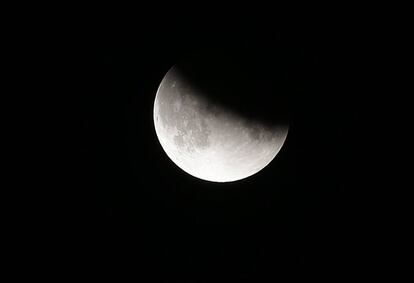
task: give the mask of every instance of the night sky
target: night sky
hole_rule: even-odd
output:
[[[309,24],[277,23],[270,18],[260,17],[253,21],[205,21],[194,16],[192,23],[175,21],[173,17],[158,23],[138,20],[117,26],[95,24],[84,31],[74,46],[73,61],[64,59],[70,66],[76,91],[70,99],[74,102],[72,123],[76,134],[71,136],[67,166],[70,170],[62,198],[66,217],[59,219],[66,240],[57,245],[67,257],[69,270],[83,270],[93,274],[131,274],[144,282],[217,282],[216,278],[229,278],[226,282],[263,282],[257,278],[270,278],[271,283],[284,274],[294,278],[332,273],[338,276],[359,268],[356,202],[359,188],[355,170],[355,161],[357,140],[354,125],[358,123],[357,96],[350,91],[349,83],[352,79],[352,56],[342,28],[330,25],[314,26]],[[245,52],[246,60],[262,62],[260,71],[277,91],[284,92],[289,101],[290,129],[285,144],[274,160],[260,172],[246,179],[229,183],[216,183],[200,180],[185,173],[167,157],[156,137],[153,121],[153,105],[156,91],[165,73],[175,64],[190,54],[211,48],[230,48],[239,53]],[[266,110],[277,104],[277,98],[266,99]],[[250,97],[243,97],[244,104]],[[149,275],[153,280],[144,280]]]

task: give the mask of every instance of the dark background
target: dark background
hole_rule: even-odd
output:
[[[190,19],[171,16],[161,21],[142,18],[115,25],[99,22],[93,23],[76,35],[76,41],[68,41],[68,53],[59,55],[67,66],[70,109],[70,130],[66,137],[68,144],[65,151],[65,177],[59,181],[59,192],[56,196],[58,234],[62,237],[56,246],[56,258],[64,260],[62,265],[69,275],[79,271],[101,276],[131,274],[137,278],[152,277],[150,281],[181,282],[214,282],[223,276],[231,282],[245,279],[250,282],[264,278],[278,279],[283,274],[294,278],[313,275],[343,277],[364,268],[364,246],[360,230],[361,226],[359,202],[361,194],[357,167],[358,145],[359,93],[354,89],[357,83],[355,59],[359,47],[350,39],[346,27],[333,22],[321,25],[293,22],[278,23],[269,16],[234,19],[196,17]],[[290,111],[290,130],[285,144],[275,159],[259,173],[241,181],[229,183],[212,183],[195,178],[185,173],[170,160],[161,147],[156,136],[152,118],[153,104],[157,88],[169,68],[193,52],[223,46],[246,51],[246,59],[263,61],[273,85],[284,85],[281,89],[289,93]]]

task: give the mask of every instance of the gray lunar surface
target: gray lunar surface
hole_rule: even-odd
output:
[[[202,93],[183,77],[174,66],[168,72],[163,79],[157,91],[154,106],[154,122],[156,133],[162,147],[168,156],[176,165],[189,174],[204,180],[219,182],[227,182],[239,180],[250,176],[258,172],[268,165],[281,149],[288,133],[288,125],[283,125],[268,127],[257,121],[252,121],[241,116],[235,112],[225,108],[208,99],[208,94]]]

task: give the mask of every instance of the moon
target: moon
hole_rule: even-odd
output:
[[[265,168],[275,157],[282,147],[286,139],[289,127],[288,123],[266,123],[245,115],[238,110],[222,103],[210,95],[208,88],[202,89],[196,81],[192,80],[181,71],[179,66],[174,65],[166,74],[159,85],[154,102],[153,117],[156,134],[163,149],[169,158],[180,168],[187,173],[200,179],[215,182],[230,182],[240,180],[253,175]],[[208,80],[209,74],[203,74],[203,80]],[[231,92],[231,88],[224,87],[222,91]]]

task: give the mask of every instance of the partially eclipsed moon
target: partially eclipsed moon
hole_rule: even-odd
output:
[[[249,119],[209,99],[208,93],[204,94],[194,86],[191,81],[187,81],[177,68],[173,67],[167,72],[158,89],[155,100],[153,113],[156,133],[162,147],[168,156],[176,165],[189,174],[200,179],[217,182],[227,182],[239,180],[250,176],[260,171],[272,161],[283,145],[288,132],[288,123],[282,123],[278,125],[267,126],[260,122]]]

